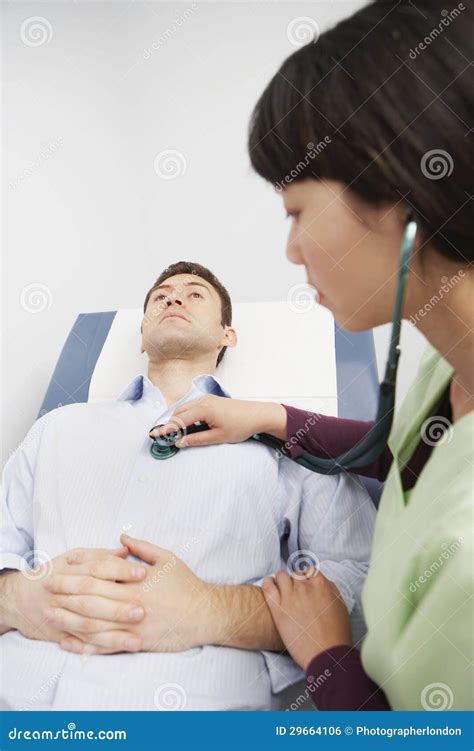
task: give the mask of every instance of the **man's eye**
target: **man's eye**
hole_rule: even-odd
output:
[[[203,298],[203,297],[199,292],[193,292],[192,291],[191,296],[195,296],[196,294],[199,298]]]
[[[159,294],[155,297],[155,301],[162,300],[166,299],[166,296],[163,294]]]

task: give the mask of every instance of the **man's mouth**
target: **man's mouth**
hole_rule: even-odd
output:
[[[175,318],[180,318],[188,322],[189,322],[183,315],[176,313],[168,313],[163,316],[162,321],[166,319],[166,318],[177,317]]]

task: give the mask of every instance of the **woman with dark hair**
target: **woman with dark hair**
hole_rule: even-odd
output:
[[[305,265],[309,282],[318,289],[320,303],[331,310],[339,324],[354,332],[390,322],[396,289],[400,245],[408,210],[418,224],[402,313],[427,337],[430,345],[390,435],[389,444],[376,461],[356,472],[385,480],[363,599],[367,630],[360,652],[352,642],[349,615],[333,583],[311,569],[303,582],[282,572],[264,582],[264,593],[275,624],[289,652],[307,672],[310,693],[319,709],[469,709],[472,705],[472,500],[474,420],[473,319],[474,287],[472,273],[473,245],[471,117],[469,41],[473,38],[472,13],[462,2],[448,12],[444,0],[380,1],[369,4],[290,56],[269,83],[255,107],[250,126],[249,149],[252,166],[281,193],[291,224],[287,253],[290,262]],[[374,424],[314,415],[285,405],[237,401],[210,396],[181,406],[173,415],[188,424],[205,420],[211,429],[185,437],[184,446],[243,441],[258,432],[267,432],[288,443],[288,454],[295,458],[305,450],[317,456],[337,456],[359,442]]]

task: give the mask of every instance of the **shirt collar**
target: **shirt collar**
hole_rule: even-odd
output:
[[[199,395],[212,394],[230,398],[230,394],[213,374],[203,374],[193,378],[191,390],[183,397],[182,401],[196,392],[196,399]],[[160,390],[153,385],[146,375],[137,375],[120,394],[117,398],[118,401],[136,401],[146,397],[152,392],[156,392]]]

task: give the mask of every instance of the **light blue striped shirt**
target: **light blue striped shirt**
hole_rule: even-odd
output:
[[[349,609],[356,640],[363,635],[360,596],[368,565],[376,509],[357,477],[317,475],[266,447],[253,441],[183,449],[168,461],[157,461],[151,456],[148,432],[152,425],[166,422],[179,404],[207,393],[229,396],[212,374],[194,377],[191,390],[178,402],[168,407],[161,392],[146,377],[138,376],[117,400],[69,405],[50,412],[38,420],[6,464],[3,475],[1,507],[0,568],[23,569],[35,559],[41,563],[75,547],[117,548],[122,531],[173,551],[201,578],[214,584],[257,584],[286,564],[281,559],[281,541],[286,537],[289,554],[298,557],[297,551],[311,551],[320,563],[320,570],[337,584]],[[277,706],[275,695],[303,675],[288,655],[207,645],[177,653],[127,653],[91,656],[87,658],[63,651],[56,643],[27,639],[15,630],[0,636],[4,698],[14,709],[112,709],[116,710],[191,709],[269,709]]]

